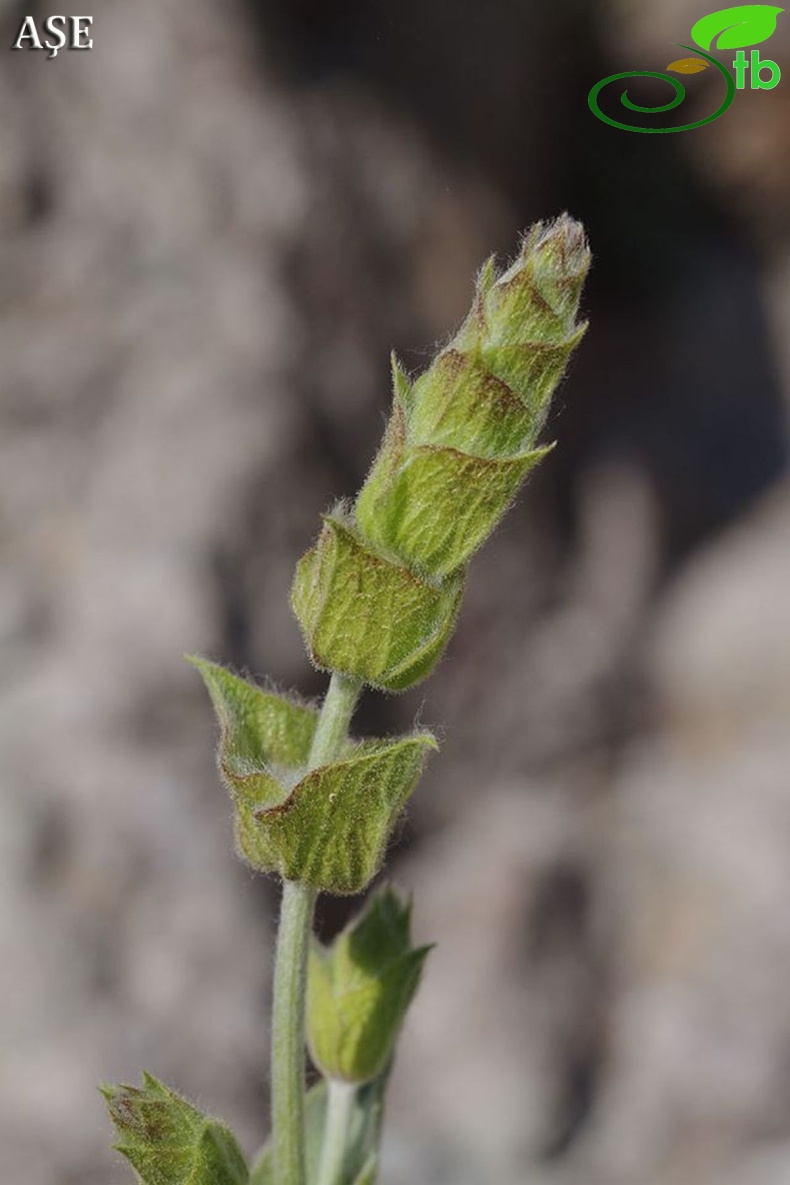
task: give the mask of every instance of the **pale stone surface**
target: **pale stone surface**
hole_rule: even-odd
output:
[[[790,697],[790,612],[787,606],[790,494],[782,489],[694,561],[669,592],[653,632],[653,672],[664,720],[656,735],[638,741],[627,756],[614,791],[608,890],[622,924],[607,1080],[599,1101],[599,1125],[590,1138],[592,1163],[607,1180],[715,1182],[739,1178],[732,1165],[746,1148],[787,1133],[787,1052],[790,1047],[790,1007],[784,985],[790,972],[790,937],[784,904],[790,893],[790,733],[786,725]]]
[[[0,836],[3,1055],[0,1070],[0,1177],[31,1184],[129,1180],[129,1173],[107,1149],[108,1125],[95,1087],[101,1079],[134,1078],[146,1066],[237,1121],[247,1142],[261,1136],[250,1084],[263,1077],[269,936],[246,875],[229,852],[229,811],[213,785],[213,725],[182,651],[217,647],[219,612],[210,567],[253,478],[286,445],[295,417],[285,396],[294,318],[279,289],[276,250],[302,217],[305,195],[289,120],[271,93],[252,81],[253,62],[215,4],[102,4],[101,51],[44,62],[43,55],[11,54],[3,75],[3,322],[0,331],[4,386],[0,451],[2,668],[0,734],[3,767]],[[43,186],[44,212],[25,209],[32,185]]]

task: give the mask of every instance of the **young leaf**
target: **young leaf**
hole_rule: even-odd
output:
[[[736,49],[760,44],[770,38],[775,31],[778,15],[783,12],[784,8],[760,4],[735,6],[709,14],[696,22],[691,31],[692,40],[703,49],[710,50],[716,38],[715,49]]]
[[[413,948],[410,938],[410,906],[388,885],[373,893],[362,913],[353,919],[328,948],[314,940],[310,953],[307,1016],[308,1041],[312,1059],[326,1077],[350,1083],[365,1083],[378,1077],[391,1059],[394,1045],[419,981],[429,947]]]
[[[377,1166],[377,1148],[380,1136],[384,1089],[386,1081],[386,1075],[356,1092],[350,1124],[343,1185],[373,1185]],[[317,1178],[327,1110],[327,1084],[322,1079],[308,1091],[305,1100],[305,1141],[307,1185],[314,1185]],[[250,1173],[249,1185],[275,1185],[273,1149],[269,1141],[259,1154]]]
[[[368,1160],[358,1176],[353,1180],[353,1185],[375,1185],[375,1181],[378,1167],[378,1157],[374,1154]]]
[[[312,1185],[317,1176],[327,1109],[327,1090],[325,1082],[319,1081],[307,1093],[305,1099],[305,1148],[308,1185]],[[274,1152],[272,1142],[268,1140],[256,1159],[250,1172],[249,1185],[274,1185]]]
[[[274,1169],[273,1146],[268,1141],[261,1151],[250,1172],[249,1185],[274,1185]]]
[[[149,1075],[144,1073],[142,1088],[125,1085],[101,1087],[110,1116],[119,1136],[114,1148],[125,1156],[133,1166],[141,1185],[248,1185],[249,1174],[245,1160],[232,1133],[222,1124],[204,1115],[186,1100]]]

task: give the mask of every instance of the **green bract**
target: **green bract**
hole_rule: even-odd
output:
[[[536,444],[556,386],[587,326],[576,324],[577,306],[590,257],[582,227],[565,215],[552,224],[537,224],[524,238],[518,258],[499,276],[491,260],[481,271],[472,310],[450,343],[413,384],[393,360],[393,409],[378,456],[350,514],[328,516],[318,542],[298,566],[291,600],[316,665],[357,677],[383,689],[401,691],[427,676],[438,661],[455,626],[467,561],[496,526],[527,475],[549,450]]]
[[[102,1088],[110,1116],[120,1138],[115,1146],[132,1164],[142,1185],[247,1185],[249,1175],[245,1160],[230,1130],[220,1123],[205,1116],[192,1105],[148,1074],[144,1074],[142,1088],[124,1085]]]
[[[484,540],[513,498],[529,470],[542,459],[548,449],[531,449],[512,457],[498,459],[475,456],[450,448],[414,446],[403,463],[397,462],[390,471],[389,459],[380,460],[359,497],[358,511],[361,521],[365,521],[369,539],[377,545],[397,553],[443,577],[457,569]]]
[[[338,761],[306,771],[318,712],[237,677],[218,664],[192,659],[205,680],[220,722],[219,770],[234,802],[236,839],[239,853],[258,870],[278,872],[283,878],[336,894],[350,894],[362,891],[379,869],[389,835],[402,808],[416,785],[428,750],[438,747],[432,735],[424,731],[390,741],[348,741]]]
[[[404,904],[393,889],[388,886],[374,894],[364,910],[327,948],[314,939],[310,952],[307,1012],[308,1038],[312,1059],[326,1077],[360,1085],[381,1075],[390,1059],[401,1024],[418,985],[426,955],[431,947],[412,948],[410,937],[410,904]]]
[[[308,648],[315,665],[362,679],[370,684],[398,692],[410,686],[428,674],[441,655],[454,627],[463,589],[463,574],[458,574],[443,582],[424,578],[400,563],[394,562],[366,546],[353,526],[336,514],[324,517],[324,527],[315,546],[298,563],[292,593],[292,604],[302,626]]]

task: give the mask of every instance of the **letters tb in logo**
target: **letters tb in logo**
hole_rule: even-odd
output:
[[[773,89],[778,83],[781,77],[781,71],[777,63],[768,59],[761,59],[758,50],[751,50],[751,65],[743,50],[739,49],[733,64],[736,75],[736,89],[744,89],[746,84],[745,77],[746,71],[750,69],[750,83],[751,89]],[[765,79],[762,75],[762,71],[768,71],[770,76]]]

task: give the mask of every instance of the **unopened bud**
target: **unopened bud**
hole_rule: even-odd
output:
[[[550,225],[536,224],[525,237],[515,262],[499,277],[490,260],[479,275],[474,305],[456,336],[412,386],[401,372],[396,372],[394,416],[375,464],[356,502],[356,520],[363,538],[418,570],[440,578],[461,567],[492,530],[509,505],[526,475],[547,451],[535,446],[557,384],[586,327],[574,321],[590,257],[582,227],[565,215]]]
[[[424,373],[412,382],[393,358],[393,409],[378,455],[351,511],[328,514],[319,540],[298,564],[291,601],[314,664],[392,691],[404,690],[428,675],[442,655],[456,623],[467,561],[495,527],[527,476],[549,450],[538,443],[554,391],[587,326],[575,320],[590,257],[583,228],[566,214],[550,224],[537,223],[525,236],[515,261],[500,275],[491,259],[479,273],[473,307],[459,330]]]
[[[411,905],[404,902],[392,887],[378,889],[362,913],[345,928],[328,948],[314,940],[309,962],[307,1024],[311,1058],[327,1078],[359,1084],[373,1080],[385,1069],[407,1010],[416,991],[429,946],[413,948],[410,938]]]

